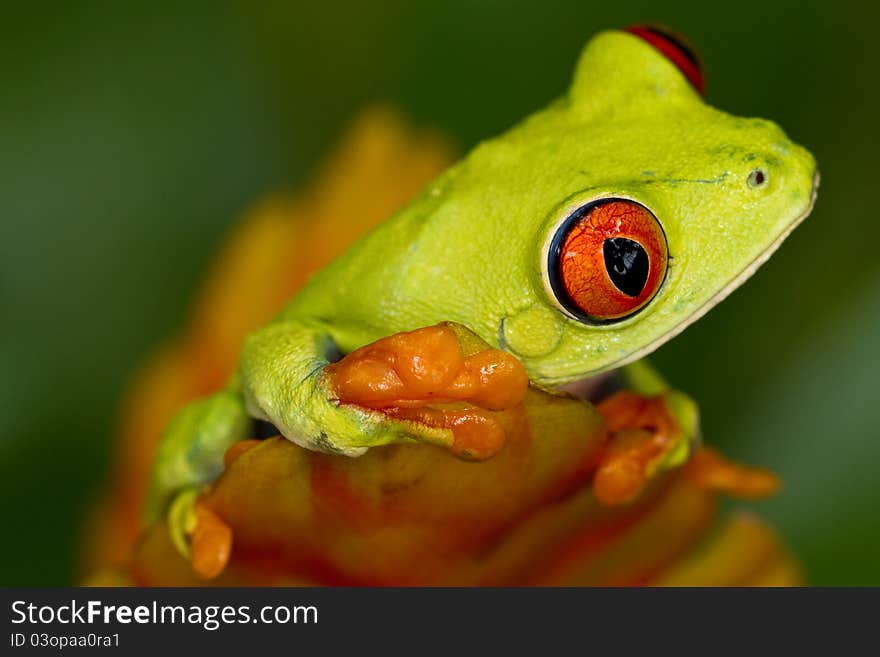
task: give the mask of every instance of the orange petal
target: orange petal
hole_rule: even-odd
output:
[[[686,467],[686,473],[693,481],[707,489],[723,493],[741,499],[761,499],[772,495],[778,491],[781,485],[779,478],[772,472],[763,468],[738,464],[727,459],[714,449],[703,447],[692,456]]]
[[[798,565],[772,529],[763,521],[751,514],[741,512],[732,517],[703,545],[690,556],[659,575],[653,584],[660,586],[795,586],[803,583],[803,576]]]

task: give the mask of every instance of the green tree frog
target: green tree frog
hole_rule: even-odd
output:
[[[652,27],[600,33],[585,46],[568,93],[500,136],[484,142],[428,186],[420,196],[310,279],[272,322],[250,335],[243,344],[237,373],[223,389],[182,409],[164,434],[154,472],[152,514],[168,511],[173,535],[186,550],[186,510],[196,489],[220,475],[225,451],[236,441],[251,438],[255,419],[268,422],[301,447],[357,457],[373,446],[413,440],[445,445],[461,457],[488,458],[502,444],[480,414],[431,412],[428,406],[437,401],[466,403],[469,409],[498,409],[517,403],[527,382],[555,389],[614,370],[623,373],[637,399],[657,399],[675,420],[670,439],[650,453],[651,467],[670,467],[682,462],[697,433],[696,410],[687,396],[671,391],[643,358],[703,315],[749,277],[811,211],[819,178],[814,158],[770,121],[728,115],[704,103],[697,60],[674,38]],[[455,335],[462,326],[494,348],[475,360],[457,353]],[[614,490],[626,477],[613,478],[602,494],[611,501],[632,495]],[[351,198],[351,212],[358,213],[358,198]]]

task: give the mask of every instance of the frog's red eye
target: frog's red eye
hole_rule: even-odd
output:
[[[695,53],[682,38],[655,26],[638,25],[629,27],[626,31],[648,42],[674,63],[701,95],[704,94],[705,84],[701,62]]]
[[[668,260],[667,243],[662,227],[650,211],[636,202],[624,199],[601,199],[578,208],[562,223],[551,242],[548,265],[550,285],[557,300],[571,314],[589,323],[607,323],[623,319],[642,309],[655,296],[665,277]]]

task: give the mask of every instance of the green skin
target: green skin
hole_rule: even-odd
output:
[[[485,142],[428,186],[424,193],[311,279],[272,322],[248,337],[241,352],[239,372],[223,391],[186,406],[166,430],[156,463],[151,514],[161,513],[173,496],[191,501],[193,487],[212,481],[223,470],[223,451],[237,440],[249,438],[252,417],[268,420],[292,441],[306,448],[356,456],[376,445],[427,438],[417,427],[389,420],[380,413],[332,402],[320,374],[333,353],[346,353],[391,334],[448,321],[463,324],[491,345],[518,356],[533,381],[553,388],[623,366],[636,390],[652,394],[667,388],[642,358],[688,326],[750,276],[811,211],[818,178],[814,158],[770,121],[734,117],[708,106],[676,67],[651,45],[626,32],[608,31],[593,38],[582,52],[569,93],[501,136]],[[546,278],[547,249],[557,228],[575,208],[602,197],[631,198],[651,210],[664,229],[670,256],[666,278],[656,296],[640,311],[618,323],[591,325],[571,317],[557,301]],[[689,399],[679,394],[670,398],[688,440],[696,435],[696,411]],[[755,185],[750,173],[762,169],[766,182]]]

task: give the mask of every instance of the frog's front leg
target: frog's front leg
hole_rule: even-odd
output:
[[[622,504],[633,500],[656,474],[684,463],[700,440],[698,407],[692,399],[679,391],[672,390],[662,377],[644,359],[623,368],[621,372],[626,387],[598,404],[598,409],[605,419],[609,439],[594,476],[593,491],[598,500],[609,505]]]
[[[767,469],[739,464],[726,459],[718,452],[700,445],[699,415],[696,403],[688,396],[671,388],[653,367],[644,359],[623,368],[622,373],[626,388],[600,403],[598,409],[605,419],[609,439],[594,476],[593,491],[598,500],[609,505],[626,503],[638,495],[654,476],[670,468],[687,464],[686,475],[699,486],[744,499],[758,499],[773,494],[780,485],[777,477]]]
[[[330,357],[335,348],[331,328],[323,331],[298,322],[284,322],[264,328],[247,339],[242,355],[241,380],[250,413],[273,424],[289,439],[306,448],[355,456],[372,446],[416,440],[440,445],[465,458],[486,459],[502,447],[505,435],[491,414],[521,403],[529,382],[523,366],[510,354],[496,349],[479,349],[469,355],[462,352],[461,336],[454,325],[443,324],[388,336],[356,350],[331,365]]]

